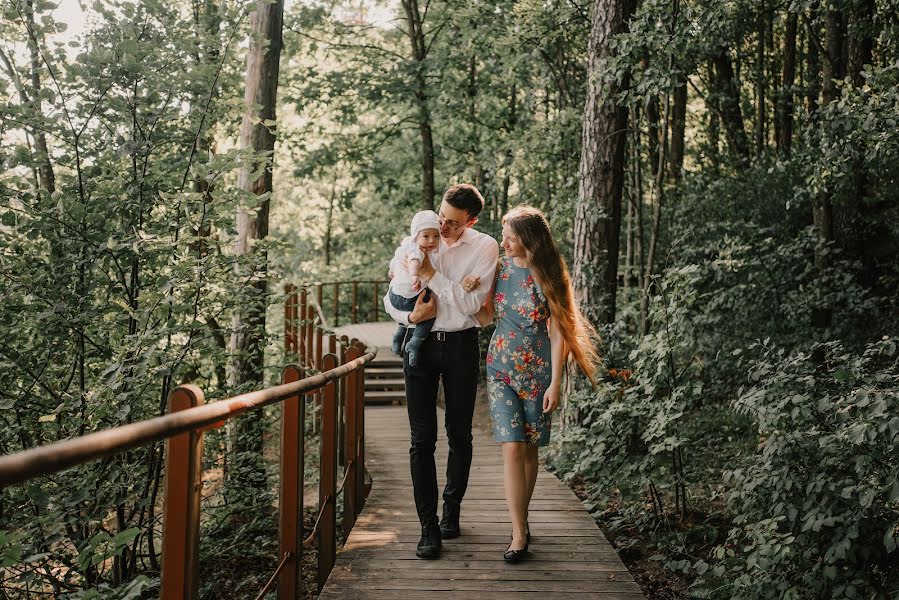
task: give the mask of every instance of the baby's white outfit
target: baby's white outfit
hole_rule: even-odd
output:
[[[421,279],[421,287],[417,290],[412,290],[412,277],[404,266],[404,259],[423,261],[424,255],[420,247],[412,237],[405,237],[397,248],[393,257],[390,262],[390,270],[395,274],[390,284],[390,288],[395,294],[408,298],[414,298],[424,290],[428,283],[426,279]],[[428,252],[431,264],[437,267],[438,257],[438,251]]]

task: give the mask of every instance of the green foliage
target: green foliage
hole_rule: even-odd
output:
[[[895,446],[899,436],[899,382],[895,339],[886,338],[868,346],[861,355],[848,353],[839,343],[826,343],[820,365],[810,354],[759,344],[760,359],[748,363],[747,381],[734,404],[737,411],[751,416],[758,423],[759,451],[724,476],[730,485],[729,502],[736,519],[726,543],[712,552],[718,563],[696,586],[715,598],[846,598],[870,596],[873,590],[897,590],[897,539],[899,535],[899,470],[895,462]]]

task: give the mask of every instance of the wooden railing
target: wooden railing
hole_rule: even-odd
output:
[[[317,282],[307,283],[300,286],[288,286],[287,294],[292,291],[299,294],[293,303],[296,307],[294,312],[295,318],[306,323],[308,328],[316,320],[329,327],[339,327],[341,324],[378,321],[387,316],[383,312],[381,303],[390,281],[362,280],[355,281]],[[361,290],[367,296],[370,289],[371,295],[365,304],[360,302]],[[305,341],[307,330],[300,329],[299,334]]]
[[[338,493],[343,492],[343,519],[344,539],[352,528],[367,496],[364,463],[364,365],[374,359],[377,349],[367,349],[357,340],[340,339],[326,332],[320,315],[318,328],[312,324],[302,340],[317,340],[315,348],[300,352],[296,294],[290,295],[285,306],[285,348],[290,356],[300,356],[302,362],[284,367],[280,385],[205,404],[203,391],[195,385],[181,385],[172,391],[167,402],[169,414],[0,457],[0,489],[166,439],[165,489],[163,515],[161,597],[165,599],[196,599],[198,588],[199,537],[203,442],[204,431],[222,426],[227,420],[274,403],[281,403],[281,425],[279,495],[279,548],[277,569],[256,598],[261,598],[277,585],[279,600],[300,598],[302,547],[318,538],[318,585],[320,590],[333,567],[336,555]],[[321,456],[318,517],[312,531],[307,536],[303,529],[305,404],[311,400],[318,408],[321,437]],[[341,486],[337,487],[338,465],[344,466]],[[323,340],[327,339],[328,353],[323,353]],[[314,303],[304,304],[316,311]]]

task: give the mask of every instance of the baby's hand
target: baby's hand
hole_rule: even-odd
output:
[[[419,277],[417,276],[412,276],[411,279],[411,289],[416,292],[420,290],[421,288],[421,281]]]
[[[464,290],[468,291],[472,291],[478,288],[480,282],[480,278],[471,275],[467,275],[469,276],[464,277],[461,284]]]

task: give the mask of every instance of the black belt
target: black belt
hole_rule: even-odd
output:
[[[427,339],[431,341],[450,343],[458,343],[468,341],[476,340],[478,335],[478,327],[472,327],[461,331],[448,332],[442,331],[434,331],[430,332]]]

